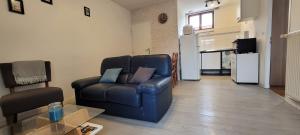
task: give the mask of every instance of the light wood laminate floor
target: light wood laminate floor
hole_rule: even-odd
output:
[[[104,125],[104,130],[98,135],[300,135],[300,111],[290,105],[286,102],[281,97],[269,90],[262,89],[257,86],[249,85],[236,85],[227,77],[205,77],[199,82],[179,82],[179,85],[173,90],[174,100],[169,110],[162,120],[158,123],[152,123],[116,117],[105,115],[101,115],[90,121]]]

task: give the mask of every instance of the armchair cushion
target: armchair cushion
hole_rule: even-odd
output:
[[[80,90],[86,87],[94,84],[99,83],[99,81],[101,77],[99,76],[95,77],[92,77],[79,80],[76,81],[72,83],[72,88],[74,88],[76,90]]]
[[[140,93],[155,95],[159,94],[160,93],[168,87],[171,83],[171,77],[163,77],[165,78],[160,78],[152,79],[146,82],[139,85],[137,89],[138,89],[137,92]]]
[[[51,103],[56,102],[61,102],[64,100],[63,93],[62,89],[54,87],[50,87],[46,88],[40,88],[22,91],[23,92],[18,92],[8,95],[2,97],[1,99],[1,103],[2,109],[4,116],[8,116],[14,114],[27,111],[33,109],[43,106],[45,106]]]

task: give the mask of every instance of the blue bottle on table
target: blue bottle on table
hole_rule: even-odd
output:
[[[62,104],[60,102],[57,102],[49,104],[48,108],[49,118],[51,122],[56,122],[60,121],[63,117],[64,114]]]

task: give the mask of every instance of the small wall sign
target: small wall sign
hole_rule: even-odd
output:
[[[9,11],[12,12],[20,14],[25,14],[23,0],[8,0],[8,3]]]
[[[90,8],[86,7],[84,7],[84,12],[85,16],[86,16],[90,17],[91,13],[90,15]]]
[[[51,5],[53,5],[53,0],[41,0],[41,1]]]

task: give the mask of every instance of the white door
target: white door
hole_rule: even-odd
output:
[[[151,24],[147,22],[142,22],[144,23],[140,23],[134,24],[132,26],[132,33],[133,37],[132,40],[133,46],[133,55],[147,55],[151,53]]]

